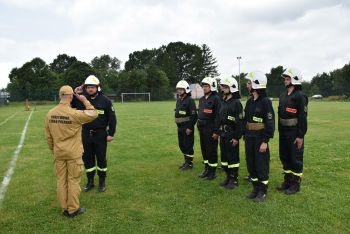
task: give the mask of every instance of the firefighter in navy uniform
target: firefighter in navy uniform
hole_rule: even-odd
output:
[[[251,98],[247,100],[243,124],[244,128],[245,147],[247,168],[253,184],[253,191],[246,197],[257,202],[261,202],[266,201],[269,176],[269,170],[270,156],[268,144],[270,138],[273,138],[275,128],[274,113],[271,100],[267,97],[266,90],[267,79],[264,73],[258,71],[249,73],[247,79],[249,79],[247,86],[248,89],[252,94]]]
[[[220,80],[220,85],[223,96],[223,99],[221,103],[220,114],[220,138],[221,160],[221,164],[223,169],[226,173],[226,179],[220,185],[228,189],[233,189],[238,186],[238,173],[240,161],[239,154],[239,140],[242,135],[243,109],[242,105],[240,101],[240,95],[238,91],[238,83],[233,77],[227,77]]]
[[[216,178],[216,170],[218,163],[218,148],[219,128],[220,124],[219,113],[221,101],[217,94],[217,83],[215,79],[210,77],[207,77],[202,80],[201,84],[204,92],[204,96],[199,100],[199,106],[197,126],[198,130],[199,130],[201,150],[205,167],[203,173],[198,177],[208,180],[212,180]]]
[[[301,90],[301,80],[302,78],[300,72],[296,69],[291,68],[286,70],[282,75],[286,89],[286,91],[281,94],[279,98],[278,116],[279,120],[278,124],[279,130],[279,147],[280,159],[282,163],[284,172],[284,182],[276,189],[289,195],[294,194],[300,191],[300,186],[303,169],[304,139],[304,137],[307,131],[307,111],[308,99]]]
[[[105,181],[107,169],[106,150],[107,152],[107,142],[112,142],[116,129],[116,115],[111,101],[101,92],[99,80],[94,76],[90,74],[85,81],[84,85],[76,88],[75,92],[79,93],[83,92],[91,103],[94,106],[98,113],[98,118],[92,122],[87,124],[84,124],[82,130],[82,140],[84,149],[83,158],[85,168],[88,181],[84,189],[87,192],[91,190],[94,186],[94,178],[96,171],[99,177],[99,185],[98,189],[100,193],[106,191]],[[72,106],[83,111],[84,108],[80,102],[73,101]]]
[[[192,169],[193,165],[194,149],[193,150],[194,142],[194,126],[197,120],[197,113],[196,106],[194,101],[191,97],[191,91],[189,85],[185,80],[182,80],[177,83],[176,87],[178,95],[178,98],[176,103],[175,116],[175,121],[177,125],[178,129],[178,139],[179,147],[184,156],[184,163],[178,169],[185,170]]]

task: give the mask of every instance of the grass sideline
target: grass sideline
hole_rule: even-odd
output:
[[[115,103],[118,117],[117,139],[108,146],[108,167],[107,190],[103,195],[96,191],[81,194],[81,205],[87,208],[87,213],[74,219],[67,219],[61,215],[55,192],[55,178],[53,174],[53,161],[43,136],[43,118],[52,105],[37,106],[29,125],[23,149],[19,156],[16,168],[0,211],[0,233],[59,233],[63,232],[76,233],[101,233],[105,232],[122,233],[211,233],[215,232],[234,233],[348,233],[350,228],[349,220],[350,214],[349,204],[350,196],[349,178],[350,174],[349,116],[350,102],[309,102],[309,130],[306,138],[304,179],[301,193],[294,196],[286,196],[277,192],[275,188],[282,179],[280,162],[278,156],[278,133],[271,142],[271,168],[268,201],[262,204],[257,204],[247,200],[245,196],[251,189],[250,185],[242,179],[247,173],[242,142],[241,151],[240,187],[230,192],[219,187],[219,183],[224,179],[223,173],[219,173],[218,178],[211,182],[201,180],[196,177],[202,169],[198,135],[196,130],[194,170],[183,173],[176,168],[183,160],[177,145],[176,128],[173,119],[174,102],[153,102],[149,103]],[[0,180],[2,181],[29,113],[23,111],[23,105],[0,107],[0,123],[15,112],[19,112],[4,125],[0,126]],[[81,186],[87,183],[84,176]],[[278,103],[274,101],[275,112]]]

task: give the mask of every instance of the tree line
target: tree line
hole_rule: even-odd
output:
[[[117,58],[106,54],[94,57],[89,63],[80,61],[75,57],[65,54],[58,55],[49,65],[42,59],[37,57],[19,67],[13,68],[9,75],[10,81],[6,89],[13,101],[22,101],[26,99],[35,100],[54,100],[60,86],[67,84],[73,87],[80,86],[88,75],[95,75],[100,79],[103,92],[120,97],[121,92],[151,92],[151,100],[164,100],[172,98],[176,83],[183,78],[190,83],[199,83],[204,77],[209,76],[215,77],[219,76],[217,61],[208,45],[201,45],[179,42],[172,42],[159,48],[145,49],[131,53],[124,65],[124,69],[121,69],[121,61]],[[341,68],[328,73],[318,74],[312,78],[311,82],[303,82],[303,90],[309,96],[316,94],[320,94],[324,96],[341,95],[350,96],[350,63]],[[268,81],[268,96],[277,97],[284,89],[281,75],[285,68],[282,66],[272,67],[267,75]],[[247,96],[245,73],[232,76],[240,81],[242,96]]]

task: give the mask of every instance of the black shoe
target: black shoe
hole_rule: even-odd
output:
[[[180,169],[183,170],[189,170],[193,168],[193,163],[191,162],[185,162],[182,168]]]
[[[209,166],[206,164],[205,163],[205,168],[203,172],[197,177],[202,178],[203,178],[203,179],[207,177],[209,172],[208,169]]]
[[[258,193],[258,187],[256,182],[253,182],[253,189],[251,193],[246,196],[246,198],[251,199],[257,198],[256,197]]]
[[[205,180],[209,180],[210,181],[215,179],[216,178],[216,174],[214,173],[207,173],[209,174],[205,177],[204,178]]]
[[[262,202],[266,201],[267,197],[267,194],[263,191],[259,191],[257,195],[253,200],[255,202]]]
[[[82,214],[86,212],[86,209],[84,208],[79,208],[79,209],[71,214],[70,213],[68,217],[73,218],[77,216],[78,215]]]
[[[94,179],[92,178],[88,178],[88,181],[84,189],[85,192],[88,192],[94,188]]]
[[[268,187],[267,185],[262,183],[258,183],[257,188],[258,188],[258,192],[256,196],[253,200],[255,202],[262,202],[266,201],[267,197],[267,187]]]
[[[185,162],[180,166],[177,168],[181,169],[185,166],[186,162]]]
[[[69,217],[69,213],[68,210],[64,210],[63,212],[63,216]]]
[[[292,195],[298,193],[300,190],[301,177],[293,175],[292,176],[290,180],[290,185],[288,189],[286,191],[285,189],[285,194],[288,195]]]
[[[229,181],[229,178],[228,175],[222,183],[220,183],[220,187],[221,186],[223,187],[227,185]]]
[[[237,187],[238,187],[238,182],[237,178],[230,178],[228,182],[224,187],[224,188],[229,189],[233,189]]]
[[[288,173],[284,175],[284,180],[281,184],[280,186],[276,187],[277,190],[281,192],[283,192],[289,188],[290,186],[290,184],[291,180],[290,182],[291,175],[292,174]]]
[[[105,192],[106,191],[105,182],[105,177],[99,177],[99,184],[98,191],[101,192]]]
[[[209,167],[208,169],[208,173],[206,177],[203,178],[206,180],[210,180],[210,181],[215,179],[216,177],[216,168],[214,167]]]

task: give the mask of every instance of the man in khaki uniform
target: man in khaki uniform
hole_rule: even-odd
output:
[[[97,112],[95,109],[85,97],[81,95],[75,95],[85,106],[87,110],[79,111],[71,108],[70,104],[73,98],[73,89],[69,86],[62,86],[59,91],[60,103],[48,112],[45,121],[45,137],[50,149],[53,153],[54,157],[54,162],[55,174],[57,178],[57,197],[64,215],[68,217],[74,217],[85,212],[85,209],[80,207],[79,198],[81,189],[80,188],[80,181],[84,170],[82,158],[83,149],[81,136],[82,126],[84,124],[92,121],[98,117]]]

